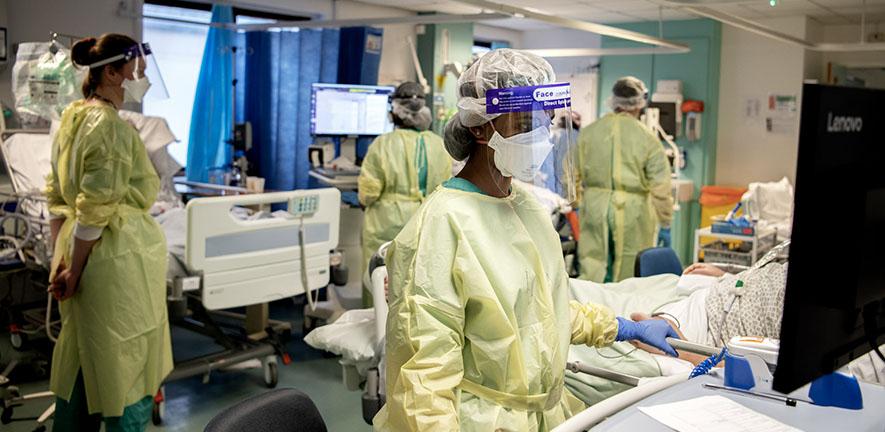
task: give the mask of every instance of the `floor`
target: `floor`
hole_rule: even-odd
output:
[[[370,431],[372,427],[363,422],[361,410],[361,393],[346,390],[343,383],[338,358],[325,357],[323,353],[304,344],[301,337],[301,309],[288,299],[271,304],[271,318],[291,322],[294,334],[285,347],[294,360],[287,366],[280,364],[279,384],[277,388],[290,387],[298,389],[309,395],[317,406],[330,431]],[[202,431],[211,418],[224,409],[247,397],[267,391],[261,369],[213,373],[206,384],[201,376],[170,383],[166,387],[167,404],[165,408],[164,423],[161,427],[150,426],[147,431]],[[192,357],[215,349],[214,343],[207,338],[173,327],[173,348],[176,359]],[[48,406],[48,402],[35,401],[15,409],[15,417],[36,417]],[[31,432],[36,424],[32,421],[24,421],[1,426],[4,432]],[[24,393],[46,391],[49,381],[41,380],[27,383],[16,383]],[[5,364],[10,356],[15,355],[9,347],[8,334],[0,334],[0,364]]]

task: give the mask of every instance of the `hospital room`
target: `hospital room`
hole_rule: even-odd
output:
[[[433,431],[885,431],[885,97],[885,0],[0,0],[0,431],[189,431],[224,432]]]

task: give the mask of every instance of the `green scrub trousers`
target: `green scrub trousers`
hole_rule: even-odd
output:
[[[105,432],[140,432],[145,430],[151,418],[153,405],[153,398],[148,396],[133,404],[126,407],[121,417],[102,417],[99,413],[89,414],[82,372],[78,372],[73,392],[69,402],[60,397],[56,398],[56,408],[53,423],[53,432],[100,432],[102,421],[105,421]]]

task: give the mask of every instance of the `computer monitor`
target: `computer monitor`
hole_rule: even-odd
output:
[[[662,129],[669,135],[676,138],[677,121],[676,117],[677,113],[677,108],[675,103],[671,102],[649,102],[648,107],[651,108],[655,108],[659,109],[659,123]],[[658,138],[662,139],[664,138],[660,137]]]
[[[885,342],[885,206],[885,117],[882,113],[885,91],[807,84],[803,87],[793,227],[778,360],[773,386],[775,390],[787,393],[839,368],[853,359],[870,351],[872,345],[878,346]]]
[[[394,130],[389,115],[389,97],[395,91],[394,87],[332,84],[318,84],[312,84],[311,105],[311,133],[315,135],[336,136],[377,136]]]

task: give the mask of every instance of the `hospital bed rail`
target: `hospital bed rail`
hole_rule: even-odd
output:
[[[553,429],[553,432],[578,432],[587,430],[622,410],[656,393],[688,380],[691,374],[684,373],[656,378],[651,378],[643,382],[641,378],[602,368],[586,365],[579,362],[568,362],[568,369],[576,373],[583,373],[594,376],[634,387],[604,400],[575,415]],[[704,355],[714,355],[720,353],[721,349],[676,338],[667,338],[667,342],[677,350]]]

